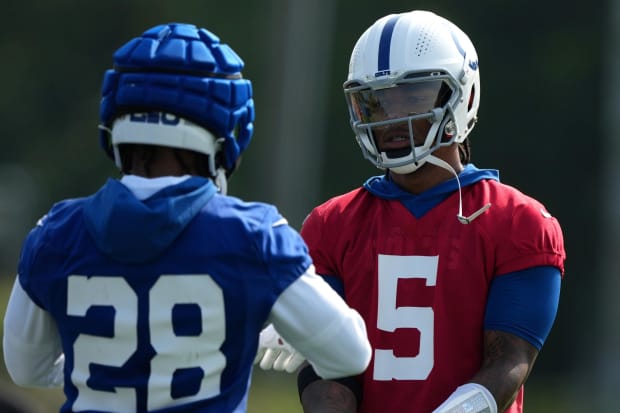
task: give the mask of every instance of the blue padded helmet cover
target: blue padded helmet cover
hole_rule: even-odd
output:
[[[228,45],[221,43],[217,36],[205,29],[190,24],[172,23],[153,27],[121,47],[113,54],[114,68],[106,71],[103,80],[100,108],[100,121],[103,127],[100,131],[100,144],[110,158],[114,158],[109,132],[114,120],[121,115],[136,112],[167,112],[187,119],[209,130],[217,136],[225,139],[223,166],[230,174],[234,168],[237,160],[249,143],[253,135],[254,107],[251,81],[242,78],[243,61]]]

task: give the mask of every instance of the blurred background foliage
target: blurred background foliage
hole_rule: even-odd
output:
[[[22,240],[31,226],[57,200],[91,194],[108,178],[119,174],[97,145],[98,104],[103,71],[110,67],[112,53],[123,43],[158,23],[189,22],[212,30],[246,61],[244,76],[253,80],[257,118],[254,138],[230,184],[229,193],[242,198],[275,203],[297,229],[310,208],[336,194],[353,189],[380,172],[364,161],[350,130],[342,89],[351,49],[361,33],[378,18],[389,13],[426,8],[452,20],[471,36],[479,54],[482,82],[480,120],[471,137],[474,163],[480,167],[500,169],[502,180],[541,200],[563,225],[568,257],[559,315],[526,388],[527,412],[553,412],[618,411],[610,406],[620,400],[615,392],[600,390],[614,383],[598,366],[616,365],[618,354],[604,316],[611,307],[600,300],[614,275],[599,267],[601,240],[607,227],[602,204],[610,190],[602,169],[615,130],[606,128],[602,113],[615,121],[616,107],[605,107],[606,96],[620,93],[610,88],[614,77],[606,64],[617,54],[609,37],[618,22],[613,19],[614,0],[547,2],[528,0],[480,0],[472,3],[459,0],[380,1],[362,0],[241,0],[234,2],[197,1],[110,0],[103,2],[69,0],[3,0],[0,36],[0,143],[0,283],[4,308]],[[249,412],[300,412],[293,376],[256,371]],[[58,390],[21,390],[12,385],[1,366],[0,389],[32,403],[34,412],[56,412],[63,398]]]

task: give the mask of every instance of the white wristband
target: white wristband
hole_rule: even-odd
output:
[[[487,388],[477,383],[466,383],[455,390],[446,401],[445,401],[432,413],[497,413],[497,405],[495,400]]]

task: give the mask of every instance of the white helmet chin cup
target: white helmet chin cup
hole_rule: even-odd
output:
[[[118,148],[119,144],[139,144],[156,145],[189,150],[209,155],[209,170],[212,176],[216,176],[215,155],[222,150],[221,139],[217,139],[210,131],[187,120],[172,114],[155,112],[151,113],[138,113],[123,115],[115,120],[111,130],[112,142],[116,166],[122,168]]]
[[[390,168],[391,171],[398,174],[408,174],[414,172],[418,169],[424,164],[426,163],[426,160],[423,160],[417,163],[410,163],[402,166]]]
[[[356,43],[351,55],[347,80],[344,85],[353,130],[364,157],[380,169],[389,169],[397,173],[411,173],[425,163],[424,158],[433,153],[435,149],[465,140],[475,125],[480,101],[480,78],[477,53],[469,37],[453,23],[431,12],[415,10],[410,12],[385,16],[378,20],[363,33]],[[404,83],[426,82],[438,79],[444,81],[452,91],[450,98],[442,107],[430,111],[432,121],[430,129],[422,144],[418,144],[408,155],[397,158],[389,158],[379,152],[372,136],[372,131],[379,122],[365,123],[358,117],[351,103],[351,90],[369,89],[376,90],[394,87]],[[409,122],[409,118],[405,117],[400,121]]]

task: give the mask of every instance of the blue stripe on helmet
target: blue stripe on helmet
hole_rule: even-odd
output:
[[[400,17],[400,15],[395,15],[388,20],[383,29],[381,34],[379,47],[378,60],[378,70],[375,76],[379,76],[383,74],[389,74],[390,70],[390,54],[391,42],[392,36],[394,29],[396,23]]]

